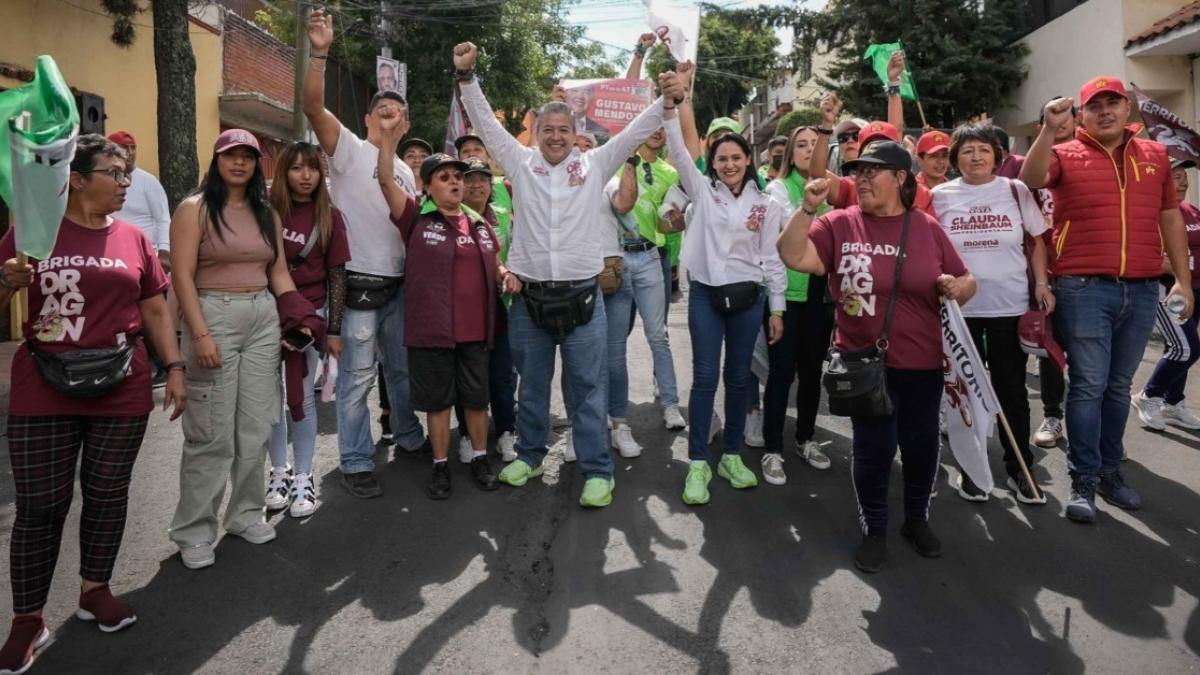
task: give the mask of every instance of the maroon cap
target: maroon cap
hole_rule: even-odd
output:
[[[1029,310],[1020,318],[1018,330],[1021,347],[1026,353],[1042,358],[1047,358],[1061,370],[1066,368],[1066,355],[1053,336],[1052,324],[1045,312],[1041,310]]]
[[[118,131],[107,136],[108,140],[121,146],[136,146],[137,144],[133,135],[126,131]]]
[[[244,146],[250,148],[260,157],[263,155],[258,141],[253,134],[244,129],[234,129],[229,129],[221,133],[214,145],[214,154],[220,154],[238,146]]]
[[[935,130],[926,133],[921,136],[916,145],[918,155],[929,154],[935,153],[941,150],[948,150],[950,147],[950,139],[944,132]]]
[[[859,130],[858,139],[860,147],[864,147],[873,140],[889,140],[897,143],[901,143],[901,137],[899,132],[895,126],[887,122],[881,121],[872,121]]]
[[[1106,92],[1115,94],[1128,99],[1128,93],[1123,83],[1120,79],[1114,77],[1098,76],[1090,80],[1081,87],[1079,97],[1079,105],[1084,106],[1093,98],[1097,95]]]

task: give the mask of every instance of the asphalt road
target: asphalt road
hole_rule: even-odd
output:
[[[214,568],[186,571],[166,535],[177,492],[181,431],[156,412],[135,471],[129,523],[112,587],[136,608],[140,621],[132,628],[110,636],[71,617],[77,600],[78,504],[72,512],[46,617],[53,634],[32,673],[654,673],[698,672],[959,673],[1183,673],[1200,671],[1200,436],[1185,432],[1149,433],[1130,422],[1126,477],[1145,497],[1144,509],[1125,513],[1103,504],[1099,523],[1088,528],[1061,517],[1068,484],[1062,450],[1039,452],[1038,474],[1051,499],[1045,507],[1020,507],[1002,488],[983,506],[964,502],[943,481],[930,520],[945,545],[942,559],[921,559],[892,531],[885,571],[874,576],[855,572],[850,559],[859,538],[849,472],[849,427],[843,420],[821,416],[818,433],[834,466],[820,473],[789,454],[789,484],[738,491],[714,478],[711,505],[687,508],[680,499],[686,464],[686,436],[665,431],[651,394],[649,354],[639,328],[631,340],[632,427],[646,450],[640,459],[618,460],[616,499],[610,508],[587,512],[576,505],[583,479],[552,450],[543,482],[487,494],[475,490],[464,467],[454,463],[455,493],[446,503],[425,498],[428,458],[379,454],[384,498],[365,502],[351,498],[338,486],[333,407],[322,405],[317,467],[322,507],[306,522],[276,515],[279,539],[259,547],[231,537],[220,542]],[[691,378],[684,305],[675,303],[669,320],[684,401]],[[13,516],[11,475],[0,461],[0,530],[9,531]],[[1160,348],[1152,346],[1136,380],[1143,383]],[[901,513],[898,471],[892,485],[893,514]],[[1036,377],[1030,376],[1035,425],[1040,421]],[[12,616],[7,587],[0,596],[0,616]],[[562,400],[555,400],[556,430],[564,428]],[[998,445],[993,450],[993,471],[1003,476]],[[758,451],[747,451],[747,463],[757,470]]]

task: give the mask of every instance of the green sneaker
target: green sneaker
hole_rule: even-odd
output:
[[[499,481],[515,487],[519,487],[523,486],[531,479],[543,475],[544,469],[542,466],[532,467],[521,459],[517,459],[506,466],[501,472],[498,477]]]
[[[615,485],[615,479],[595,477],[587,479],[583,488],[580,500],[581,506],[597,508],[609,505],[612,501],[612,496]]]
[[[689,505],[700,505],[708,503],[710,499],[708,485],[711,481],[712,475],[711,468],[705,460],[694,460],[690,462],[688,473],[685,480],[685,486],[683,494],[683,501]]]
[[[758,482],[756,475],[744,465],[740,455],[730,454],[724,454],[718,466],[718,475],[728,480],[734,488],[743,489],[757,486]]]

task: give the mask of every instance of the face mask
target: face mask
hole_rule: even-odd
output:
[[[779,170],[782,166],[784,157],[781,155],[771,156],[771,165],[775,170]]]

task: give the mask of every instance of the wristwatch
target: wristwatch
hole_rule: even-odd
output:
[[[625,160],[628,165],[635,167],[639,166],[641,159],[637,154],[631,156]]]
[[[186,372],[187,368],[185,362],[181,361],[175,361],[165,365],[164,369],[168,371],[174,370],[178,370]]]
[[[475,71],[474,67],[469,69],[455,69],[454,73],[456,81],[463,83],[468,83],[475,77]]]

